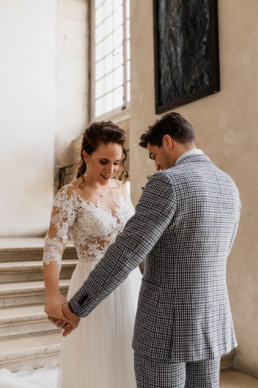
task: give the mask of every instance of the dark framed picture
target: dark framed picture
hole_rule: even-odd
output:
[[[75,164],[74,164],[63,167],[62,166],[59,170],[59,185],[58,189],[62,188],[65,185],[71,182],[76,169],[79,166]]]
[[[218,25],[218,19],[217,0],[153,0],[154,20],[154,42],[155,64],[155,108],[157,114],[167,111],[220,91],[219,68]]]

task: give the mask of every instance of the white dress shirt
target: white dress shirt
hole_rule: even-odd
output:
[[[176,160],[175,165],[177,165],[177,163],[186,157],[190,155],[202,155],[204,154],[202,150],[198,149],[193,149],[184,153]]]

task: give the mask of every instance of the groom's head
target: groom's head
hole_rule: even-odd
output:
[[[193,128],[179,113],[173,112],[161,117],[154,125],[149,127],[148,131],[141,135],[141,139],[139,145],[147,149],[149,153],[150,158],[155,161],[156,169],[159,170],[163,170],[174,166],[176,161],[180,155],[192,149],[195,149],[195,133]]]

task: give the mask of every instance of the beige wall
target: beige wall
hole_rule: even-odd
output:
[[[83,130],[88,119],[89,45],[88,0],[0,0],[0,48],[1,52],[0,79],[0,178],[1,182],[0,205],[0,236],[43,236],[48,228],[54,193],[57,189],[59,167],[72,163],[71,143]]]
[[[228,283],[232,309],[239,346],[236,353],[235,366],[258,376],[258,333],[257,329],[258,315],[258,210],[257,202],[258,194],[258,133],[257,129],[258,117],[257,101],[258,95],[258,45],[258,0],[219,0],[220,69],[221,79],[221,92],[181,107],[176,110],[192,123],[196,130],[198,147],[208,154],[215,164],[230,174],[239,188],[242,200],[242,211],[239,232],[228,262]],[[147,152],[137,146],[140,134],[159,117],[155,115],[154,100],[154,70],[152,0],[131,0],[131,77],[132,81],[131,92],[130,123],[130,161],[132,197],[135,204],[141,193],[141,186],[146,183],[146,175],[154,171],[152,162],[147,159]]]
[[[55,56],[56,20],[56,5],[54,0],[0,0],[0,51],[1,55],[0,74],[0,178],[1,185],[0,200],[0,236],[18,236],[39,235],[44,232],[49,218],[49,211],[53,198],[54,135],[55,129],[55,72],[56,60]]]
[[[57,112],[55,142],[55,192],[57,189],[59,168],[73,163],[73,154],[71,142],[84,131],[89,119],[89,33],[89,4],[88,0],[58,0],[57,3]]]

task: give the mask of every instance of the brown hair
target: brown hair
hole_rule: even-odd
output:
[[[123,153],[123,156],[121,162],[120,167],[117,174],[117,178],[121,180],[125,181],[128,175],[125,165],[125,162],[127,158],[127,152],[124,147],[125,142],[126,138],[125,132],[117,125],[110,121],[103,121],[99,122],[94,122],[84,131],[81,149],[81,157],[80,164],[77,170],[76,177],[77,179],[82,177],[82,181],[81,185],[85,185],[84,175],[86,171],[87,167],[85,163],[83,158],[82,151],[84,150],[90,155],[95,151],[102,142],[102,144],[115,143],[121,145]]]
[[[171,112],[171,113],[164,115],[152,126],[144,133],[141,136],[139,145],[142,147],[147,148],[147,144],[155,145],[161,148],[164,135],[168,135],[179,143],[184,144],[190,142],[195,142],[195,133],[193,128],[191,124],[182,116],[176,112]]]

